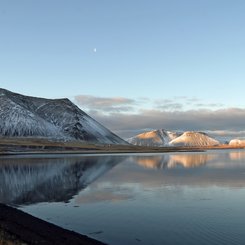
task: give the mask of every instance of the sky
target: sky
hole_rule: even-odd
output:
[[[245,118],[245,71],[244,67],[245,47],[245,0],[126,0],[122,1],[108,0],[44,0],[40,1],[28,0],[0,0],[0,87],[27,95],[50,98],[60,98],[67,97],[83,110],[117,134],[123,137],[129,137],[137,133],[158,128],[165,128],[171,130],[209,130],[219,132],[241,132],[245,130],[243,123]]]

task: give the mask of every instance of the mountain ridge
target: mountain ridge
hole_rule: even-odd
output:
[[[163,129],[156,129],[158,130],[149,131],[139,134],[133,137],[127,139],[128,142],[134,145],[145,146],[159,146],[157,147],[165,146],[172,140],[179,136],[182,133],[170,131]]]
[[[220,143],[217,139],[212,138],[205,133],[203,132],[193,131],[177,132],[173,131],[169,131],[162,129],[157,129],[159,130],[155,130],[142,133],[128,139],[126,140],[130,143],[134,145],[145,146],[156,147],[154,146],[162,147],[166,146],[179,147],[193,147],[212,146],[216,146],[220,144]]]
[[[96,143],[115,144],[128,144],[122,139],[113,133],[88,115],[74,104],[68,98],[56,99],[49,99],[37,97],[27,96],[9,91],[5,89],[0,88],[0,136],[15,137],[21,136],[28,137],[39,137],[72,140],[78,140]]]
[[[216,146],[220,144],[221,143],[217,140],[208,136],[206,133],[202,132],[190,131],[186,131],[180,136],[176,138],[169,142],[169,145],[172,146],[186,146],[190,147],[197,146],[201,147],[204,146]]]

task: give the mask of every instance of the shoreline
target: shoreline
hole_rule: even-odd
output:
[[[59,149],[35,149],[25,148],[17,146],[12,146],[7,149],[3,149],[0,144],[0,156],[14,156],[37,155],[90,155],[123,154],[130,154],[161,153],[170,153],[193,152],[205,152],[209,150],[240,150],[245,149],[245,146],[234,146],[224,145],[218,146],[196,147],[137,147],[127,148],[121,147],[123,148],[117,147],[108,149],[102,147],[97,149],[91,148],[69,149],[65,149],[62,147]]]
[[[209,150],[239,149],[244,149],[245,146],[241,145],[230,145],[226,144],[211,146],[199,146],[195,147],[189,146],[178,146],[170,147],[172,146],[157,147],[137,146],[128,144],[128,145],[97,144],[89,144],[85,142],[75,141],[64,142],[60,141],[54,141],[46,139],[38,138],[10,138],[0,137],[0,156],[9,155],[18,155],[57,154],[119,154],[142,153],[157,153],[180,152],[201,152]]]
[[[8,206],[4,204],[0,204],[0,244],[22,244],[20,245],[29,244],[33,244],[58,245],[62,244],[66,245],[106,245],[103,243],[87,236],[65,229],[53,224],[33,216],[15,208]]]

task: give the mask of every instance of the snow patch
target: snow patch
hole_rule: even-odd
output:
[[[230,146],[245,146],[245,139],[243,138],[239,139],[232,139],[229,143]]]
[[[180,136],[173,140],[169,142],[169,146],[191,146],[195,147],[196,146],[215,146],[220,144],[220,142],[210,137],[206,134],[201,132],[190,131],[186,131],[188,132],[185,132]]]
[[[179,136],[182,133],[169,131],[162,129],[158,129],[160,130],[149,131],[135,136],[128,139],[126,140],[130,143],[134,145],[145,146],[149,146],[153,147],[155,146],[160,147],[168,145],[169,142]]]

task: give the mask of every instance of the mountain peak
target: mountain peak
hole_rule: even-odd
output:
[[[180,133],[176,132],[168,131],[164,129],[155,129],[157,130],[149,131],[145,132],[137,135],[128,139],[127,141],[132,144],[134,145],[147,146],[161,146],[159,147],[165,146],[172,140],[180,135]]]
[[[160,130],[156,130],[145,132],[128,139],[127,141],[132,144],[136,145],[147,146],[155,147],[156,146],[189,146],[193,147],[204,146],[213,146],[218,145],[221,143],[220,142],[210,137],[204,132],[191,131],[181,132],[168,131],[163,129],[158,129]]]
[[[93,119],[80,109],[67,98],[57,99],[50,99],[27,96],[19,94],[0,88],[0,136],[11,137],[42,137],[55,139],[76,140],[80,140],[93,143],[114,144],[126,144],[126,142],[117,136]]]
[[[206,133],[202,132],[190,131],[186,131],[188,132],[185,132],[180,136],[176,138],[169,142],[169,145],[172,146],[192,146],[196,147],[203,146],[215,146],[220,144],[220,142],[208,136]]]

